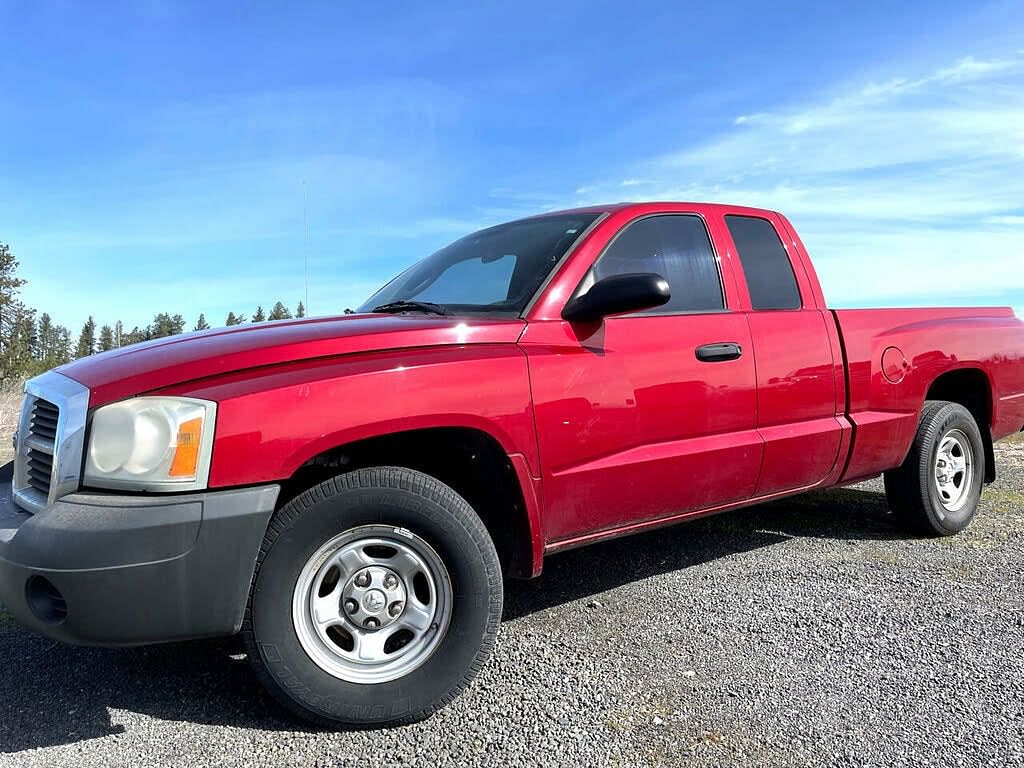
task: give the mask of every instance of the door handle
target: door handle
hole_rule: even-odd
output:
[[[733,343],[714,343],[700,346],[696,348],[695,353],[697,359],[703,362],[721,362],[739,359],[742,355],[742,348],[739,344]]]

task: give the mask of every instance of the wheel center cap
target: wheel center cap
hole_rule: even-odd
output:
[[[377,589],[370,589],[364,596],[362,600],[364,610],[370,613],[376,614],[381,612],[384,608],[387,602],[387,598],[383,592]]]
[[[405,584],[400,576],[393,569],[373,563],[352,574],[342,593],[341,608],[346,619],[359,630],[376,631],[391,626],[401,615],[408,597]]]

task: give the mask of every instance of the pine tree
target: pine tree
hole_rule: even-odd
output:
[[[15,276],[18,264],[7,244],[0,243],[0,344],[3,342],[18,313],[20,303],[17,298],[20,289],[26,281]]]
[[[45,312],[40,315],[40,317],[37,328],[38,342],[36,353],[36,359],[42,361],[46,361],[52,353],[56,343],[55,334],[56,329],[49,314]]]
[[[75,358],[80,358],[88,356],[94,353],[96,345],[95,333],[96,329],[96,324],[91,314],[81,330],[75,353]]]
[[[46,362],[48,368],[64,364],[71,360],[71,333],[69,329],[60,325],[56,325],[54,333],[54,344],[49,358]]]
[[[228,326],[240,325],[246,322],[246,319],[244,315],[236,315],[232,312],[229,312],[226,319],[225,325]]]
[[[149,333],[150,338],[162,338],[182,333],[184,330],[185,322],[183,316],[179,314],[171,315],[164,313],[158,313],[154,318],[152,325],[150,326]]]
[[[124,346],[150,340],[151,336],[149,327],[141,329],[135,325],[132,330],[123,336],[121,346]]]
[[[32,367],[36,371],[41,372],[66,363],[70,361],[70,333],[67,328],[53,322],[51,316],[45,312],[40,315],[37,327],[37,341],[35,359],[37,364]]]
[[[172,323],[171,317],[166,313],[159,313],[154,316],[153,320],[148,329],[150,337],[155,339],[172,335],[171,327]]]
[[[21,373],[16,367],[23,351],[17,347],[21,346],[25,320],[24,316],[25,308],[18,298],[18,293],[25,281],[15,276],[18,264],[8,245],[0,243],[0,380],[15,377]]]
[[[198,331],[208,330],[210,327],[205,318],[205,314],[200,313],[195,326],[193,330]]]
[[[39,342],[38,336],[37,323],[35,318],[36,312],[34,309],[25,309],[22,314],[21,332],[23,344],[22,345],[26,360],[30,360],[37,354]]]
[[[306,315],[306,309],[304,303],[300,300],[297,306],[295,316],[297,318],[304,318]]]
[[[98,351],[102,352],[111,351],[114,347],[114,336],[112,328],[108,325],[103,325],[100,330],[98,345]]]
[[[2,360],[0,360],[0,378],[12,378],[29,373],[38,344],[37,330],[34,311],[26,308],[19,304],[16,310],[16,314],[9,314],[9,333],[5,341]]]
[[[267,319],[273,321],[280,320],[291,319],[292,315],[281,301],[276,302]]]
[[[262,322],[266,320],[266,316],[262,307],[263,306],[258,306],[258,307],[252,318],[252,322]]]

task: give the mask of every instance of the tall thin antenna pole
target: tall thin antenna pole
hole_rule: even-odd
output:
[[[308,317],[310,313],[309,302],[309,281],[308,264],[309,244],[308,221],[308,186],[306,180],[303,180],[304,197],[303,212],[304,236],[304,279],[305,313]]]

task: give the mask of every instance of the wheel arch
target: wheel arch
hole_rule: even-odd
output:
[[[539,575],[542,566],[543,540],[539,516],[538,490],[522,455],[508,453],[496,437],[483,429],[464,426],[431,426],[373,435],[327,448],[304,462],[291,476],[283,481],[278,504],[282,506],[305,490],[334,475],[370,466],[396,466],[423,472],[450,486],[468,502],[482,519],[493,541],[505,573],[511,576],[528,578]]]
[[[970,367],[961,367],[941,374],[931,381],[924,400],[941,400],[960,404],[972,414],[981,432],[985,448],[985,472],[984,481],[991,484],[996,478],[993,442],[991,435],[993,412],[992,384],[986,372],[980,368]]]

